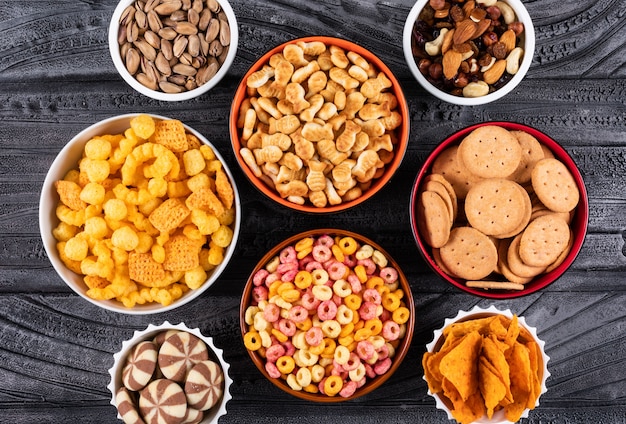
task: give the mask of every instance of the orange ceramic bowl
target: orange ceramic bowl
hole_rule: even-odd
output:
[[[584,182],[575,162],[563,148],[549,136],[531,127],[522,124],[510,122],[484,122],[467,127],[453,134],[444,140],[431,152],[417,175],[411,194],[409,211],[413,235],[419,250],[426,261],[437,275],[457,288],[478,296],[490,298],[513,298],[523,296],[537,291],[551,284],[564,274],[574,261],[582,247],[587,231],[589,209],[587,194]],[[416,208],[418,203],[418,199],[425,179],[432,171],[433,164],[442,152],[451,147],[457,145],[469,134],[474,130],[485,125],[497,125],[509,130],[521,130],[535,137],[543,147],[549,149],[555,158],[560,160],[570,172],[574,179],[580,195],[579,203],[573,211],[573,216],[569,225],[573,235],[572,245],[567,255],[560,264],[549,271],[539,274],[523,285],[523,289],[515,290],[487,289],[468,287],[465,280],[454,277],[444,272],[435,259],[432,248],[427,244],[417,222]],[[494,273],[485,280],[503,280],[502,276]],[[459,209],[463,209],[463,203],[459,202]]]
[[[246,283],[240,307],[240,325],[245,345],[252,360],[262,374],[275,386],[296,397],[314,402],[333,403],[349,400],[368,394],[383,384],[398,368],[409,350],[414,330],[414,303],[409,284],[400,267],[382,247],[363,236],[347,231],[335,229],[319,229],[304,232],[290,237],[272,248],[259,262]],[[327,262],[326,272],[317,260],[334,248],[352,246],[354,241],[359,248],[368,244],[376,254],[360,263],[367,270],[367,281],[356,284],[353,279],[359,274],[356,256],[364,252],[345,255],[342,279],[337,275],[336,254]],[[324,391],[326,380],[332,369],[341,376],[340,389],[351,387],[334,395]],[[314,280],[307,289],[304,283],[307,269]],[[282,354],[294,359],[294,370],[284,369],[292,359],[281,359]],[[320,345],[312,338],[316,332],[324,335]],[[290,260],[296,255],[300,257],[292,269]],[[304,247],[309,241],[313,242],[309,254]],[[279,319],[271,318],[277,310],[281,310]],[[288,271],[298,268],[303,273],[294,277],[295,271]],[[322,285],[325,274],[329,281]],[[372,257],[381,265],[374,265]],[[353,303],[357,297],[361,305]],[[370,345],[376,353],[368,351]],[[335,309],[329,302],[339,306]],[[387,263],[379,262],[384,257]],[[368,313],[376,314],[373,319]],[[285,283],[281,280],[294,281]]]
[[[243,171],[252,184],[270,199],[284,206],[301,212],[320,213],[339,212],[360,204],[373,196],[388,183],[400,165],[407,147],[409,132],[409,117],[408,106],[400,84],[386,65],[370,51],[354,43],[343,39],[321,36],[312,36],[289,41],[272,49],[262,56],[245,74],[235,94],[230,115],[230,136],[235,155]],[[358,195],[351,194],[344,196],[342,190],[346,186],[334,187],[338,193],[327,194],[328,200],[324,206],[316,206],[309,199],[307,195],[291,197],[279,194],[272,171],[262,172],[263,166],[252,168],[242,154],[242,148],[248,147],[248,136],[243,133],[242,124],[245,114],[244,108],[250,99],[250,89],[247,84],[251,76],[265,67],[270,67],[270,58],[284,51],[287,46],[315,42],[322,42],[328,51],[332,45],[341,48],[345,53],[354,52],[367,61],[375,71],[368,75],[371,80],[381,71],[392,85],[382,91],[394,94],[395,99],[390,108],[394,112],[394,118],[400,117],[401,122],[392,129],[384,131],[391,136],[392,145],[387,145],[386,150],[378,150],[379,156],[384,163],[369,182],[362,184],[362,192]],[[343,112],[340,107],[333,115],[313,114],[318,123],[336,119]],[[334,142],[344,129],[344,124],[333,130]],[[269,115],[273,120],[294,113],[288,112]],[[304,157],[304,176],[309,172],[308,157]],[[293,143],[285,152],[300,154],[300,150],[296,150]],[[270,96],[266,91],[262,93],[276,105],[278,98]],[[309,121],[298,113],[301,127]],[[262,125],[263,133],[273,132],[272,128]],[[255,150],[251,141],[248,156]],[[315,58],[319,56],[305,56],[305,60]],[[273,75],[269,80],[268,84],[275,82]],[[331,80],[328,71],[322,71],[327,74],[326,79]],[[284,193],[294,193],[295,191],[280,190]],[[264,97],[257,92],[252,97]],[[261,115],[257,113],[257,122],[261,121]],[[359,83],[356,90],[360,90],[363,85]],[[330,170],[325,169],[326,176],[330,175]],[[271,167],[278,168],[274,162]],[[352,113],[347,116],[352,120]],[[301,68],[294,66],[296,71]],[[305,87],[308,80],[304,80]],[[259,131],[255,126],[254,131]],[[369,118],[376,115],[368,115]],[[350,63],[348,68],[354,64]]]

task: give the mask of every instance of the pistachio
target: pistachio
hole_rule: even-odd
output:
[[[182,5],[182,1],[178,0],[164,0],[162,3],[154,7],[154,11],[161,15],[170,15],[177,10],[181,9]]]
[[[138,51],[133,48],[129,48],[125,55],[125,64],[127,69],[132,76],[138,71],[140,63],[140,57]]]
[[[227,21],[221,20],[220,21],[219,41],[222,46],[226,46],[230,45],[231,38],[230,37],[230,27]]]

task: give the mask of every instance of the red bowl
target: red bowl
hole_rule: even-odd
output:
[[[478,123],[465,128],[451,135],[441,142],[430,154],[417,175],[412,189],[409,212],[411,223],[412,232],[419,250],[423,257],[436,274],[449,283],[464,291],[481,297],[502,299],[520,297],[537,291],[549,285],[562,276],[574,261],[581,249],[587,232],[589,213],[589,207],[586,189],[583,179],[574,161],[564,148],[549,136],[538,130],[525,125],[513,122],[497,122]],[[573,176],[580,193],[580,199],[575,211],[570,227],[573,231],[574,237],[572,248],[563,262],[550,272],[542,274],[525,284],[523,290],[505,290],[472,288],[465,285],[465,280],[452,277],[443,271],[436,263],[433,257],[432,249],[424,240],[418,229],[416,213],[416,207],[419,196],[419,190],[425,177],[430,174],[433,163],[439,155],[450,146],[457,145],[469,134],[474,130],[485,125],[497,125],[509,130],[519,130],[524,131],[535,137],[541,144],[551,150],[555,158],[564,163]]]

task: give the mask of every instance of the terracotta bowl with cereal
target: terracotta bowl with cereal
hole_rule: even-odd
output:
[[[121,0],[112,15],[108,36],[110,55],[117,70],[127,84],[143,95],[160,101],[181,101],[188,100],[206,93],[217,85],[227,73],[235,58],[238,45],[238,29],[236,17],[228,0],[195,1],[191,7],[185,7],[185,2]]]
[[[535,46],[535,34],[532,20],[521,0],[488,0],[447,2],[443,0],[418,0],[409,13],[403,30],[403,49],[406,62],[418,83],[431,94],[448,103],[471,106],[489,103],[501,98],[515,89],[524,77],[532,63]]]
[[[123,342],[121,350],[114,354],[114,364],[109,371],[111,378],[108,388],[112,395],[111,404],[116,407],[119,419],[126,423],[155,422],[179,422],[203,424],[217,423],[220,417],[226,415],[228,401],[232,398],[230,391],[232,380],[229,374],[229,365],[224,359],[222,349],[216,347],[212,338],[203,335],[197,328],[192,329],[181,323],[175,325],[165,322],[159,326],[151,324],[144,330],[135,332],[132,338]]]
[[[244,173],[254,186],[270,199],[293,210],[311,213],[338,212],[360,204],[373,196],[388,183],[401,163],[407,147],[410,123],[407,103],[400,85],[388,67],[374,54],[361,46],[343,39],[320,36],[312,36],[289,41],[268,51],[245,74],[235,94],[230,115],[230,136],[235,155]]]
[[[277,245],[263,257],[253,271],[245,286],[240,309],[240,323],[244,344],[252,360],[262,374],[278,388],[301,399],[316,402],[329,403],[346,401],[368,394],[387,381],[400,365],[410,346],[414,328],[414,303],[408,281],[393,258],[376,243],[358,234],[338,229],[320,229],[304,232],[290,237]]]
[[[45,178],[40,199],[39,220],[41,235],[46,252],[56,272],[73,291],[93,304],[115,312],[131,314],[147,314],[163,312],[184,305],[206,291],[221,276],[233,254],[240,230],[241,206],[238,190],[232,175],[219,151],[202,135],[178,120],[155,115],[129,114],[105,119],[83,130],[68,142],[55,158]]]
[[[437,408],[446,412],[449,419],[465,424],[476,423],[491,424],[516,423],[539,405],[539,397],[547,391],[546,381],[550,374],[548,367],[549,358],[544,351],[545,343],[537,336],[537,329],[527,324],[525,318],[506,310],[499,310],[493,306],[482,308],[477,306],[469,311],[459,311],[456,317],[445,320],[443,327],[434,331],[433,340],[426,347],[422,360],[424,379],[428,385],[428,392],[436,401]]]
[[[549,136],[529,126],[510,122],[486,122],[470,126],[448,137],[431,152],[417,176],[412,189],[409,211],[413,235],[419,250],[432,269],[444,280],[465,291],[480,296],[494,298],[511,298],[530,294],[545,287],[561,277],[572,264],[582,247],[587,231],[589,208],[585,184],[575,162],[561,146]]]

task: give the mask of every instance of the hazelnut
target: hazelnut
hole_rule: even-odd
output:
[[[509,24],[508,25],[508,29],[513,30],[516,36],[519,36],[524,30],[524,26],[522,22],[517,21]]]
[[[439,10],[444,8],[446,3],[445,0],[429,0],[429,3],[431,7],[435,10]]]
[[[491,31],[484,33],[482,37],[482,38],[484,46],[487,47],[491,46],[497,42],[498,42],[498,36],[495,32]]]
[[[501,14],[501,12],[499,8],[495,6],[490,6],[485,10],[492,21],[497,20],[500,18]]]
[[[459,72],[457,76],[454,79],[454,86],[458,88],[462,88],[466,86],[469,82],[469,80],[466,74],[462,72]]]
[[[428,72],[431,78],[437,80],[441,78],[443,74],[443,67],[441,63],[435,62],[430,65],[428,69]]]
[[[418,68],[424,75],[428,74],[430,65],[432,64],[431,60],[426,58],[422,58],[419,62],[418,64]]]

